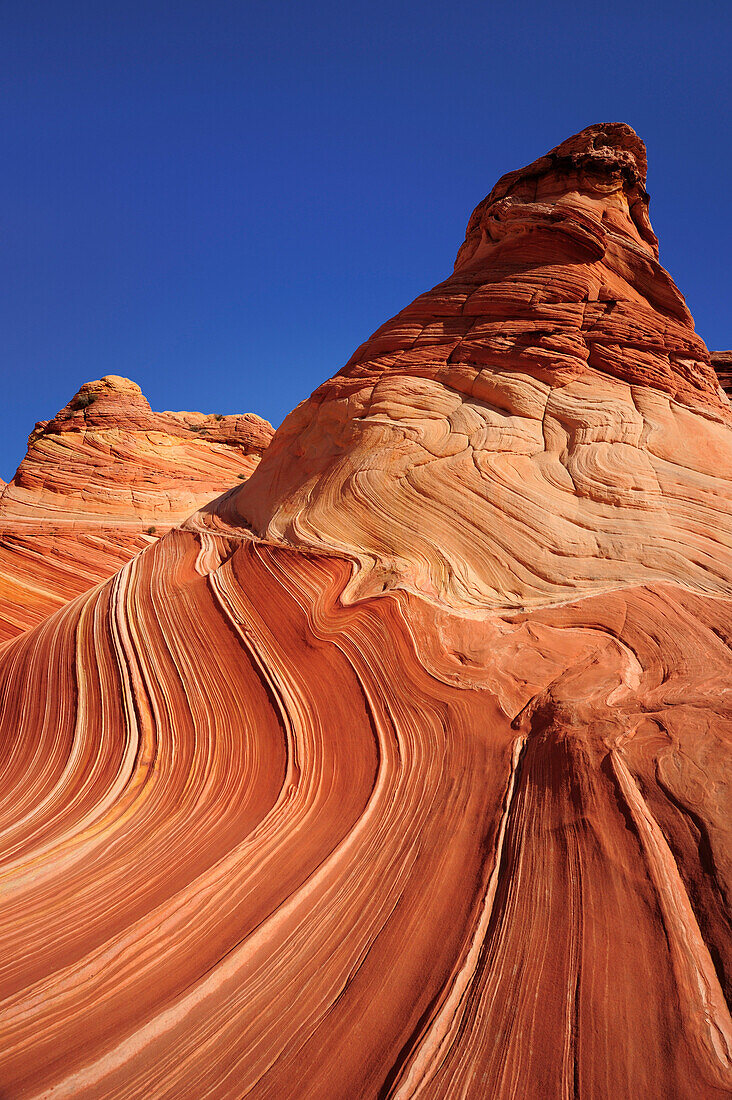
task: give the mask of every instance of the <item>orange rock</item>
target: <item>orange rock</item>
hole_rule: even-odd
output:
[[[526,170],[504,178],[471,220],[454,275],[391,321],[282,425],[254,474],[128,562],[115,577],[9,644],[0,655],[0,834],[0,1081],[7,1097],[421,1098],[427,1100],[592,1097],[719,1100],[732,1094],[731,788],[732,572],[729,496],[732,414],[680,295],[658,263],[646,211],[644,147],[628,126],[590,127]]]
[[[273,434],[269,423],[254,415],[226,416],[195,413],[153,412],[138,386],[126,378],[110,376],[85,384],[52,421],[38,423],[29,438],[28,451],[12,480],[0,494],[0,642],[39,622],[60,605],[116,572],[131,556],[203,504],[251,473]]]

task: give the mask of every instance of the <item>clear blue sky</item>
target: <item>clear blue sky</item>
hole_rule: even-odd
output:
[[[259,412],[277,424],[290,408],[339,367],[378,324],[449,273],[470,212],[502,173],[529,162],[572,133],[596,121],[628,121],[649,145],[651,212],[664,262],[685,293],[701,334],[712,348],[732,346],[729,192],[732,164],[730,77],[732,15],[727,3],[536,2],[312,2],[187,0],[5,0],[0,7],[0,67],[3,152],[0,180],[2,373],[6,428],[0,440],[0,476],[11,477],[35,420],[53,415],[83,382],[113,372],[137,380],[155,408]]]

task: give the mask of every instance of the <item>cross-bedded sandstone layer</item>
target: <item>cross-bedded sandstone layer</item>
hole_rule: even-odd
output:
[[[729,495],[732,413],[677,289],[659,265],[648,219],[643,145],[626,125],[588,128],[524,171],[505,177],[472,217],[454,275],[389,323],[284,423],[252,478],[140,553],[111,580],[14,641],[0,657],[2,783],[0,891],[0,1088],[8,1097],[303,1098],[720,1098],[732,1093],[730,781],[732,638]]]
[[[28,451],[11,482],[0,491],[0,642],[39,622],[64,603],[115,573],[131,556],[213,498],[252,472],[273,435],[271,425],[254,414],[234,416],[181,412],[154,412],[134,381],[110,375],[85,384],[52,421],[38,423],[29,438]]]

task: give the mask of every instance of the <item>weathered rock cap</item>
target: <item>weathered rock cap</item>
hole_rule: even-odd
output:
[[[604,248],[603,217],[593,218],[587,203],[609,207],[609,225],[620,232],[623,222],[627,223],[626,231],[658,259],[658,242],[650,224],[648,213],[649,197],[646,189],[647,159],[645,145],[632,128],[624,123],[602,123],[592,125],[572,136],[530,165],[502,176],[490,193],[475,209],[468,223],[465,240],[456,259],[456,269],[472,259],[480,237],[495,240],[525,230],[516,223],[544,224],[544,228],[560,223],[565,231],[569,220],[577,222],[574,233],[589,238],[598,235],[597,248]]]
[[[625,123],[602,123],[592,125],[570,137],[526,167],[506,174],[498,180],[487,201],[495,201],[506,196],[522,181],[531,180],[550,174],[585,177],[584,182],[590,186],[614,189],[620,181],[629,189],[645,188],[647,172],[646,146],[633,129]]]

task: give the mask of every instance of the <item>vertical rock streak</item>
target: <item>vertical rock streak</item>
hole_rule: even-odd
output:
[[[700,1044],[702,1055],[701,1064],[709,1068],[720,1086],[732,1090],[732,1020],[706,945],[699,929],[692,907],[661,829],[652,817],[622,757],[615,751],[611,757],[614,771],[640,837],[653,883],[659,896],[678,986],[689,992],[687,1024],[688,1031]]]
[[[481,951],[489,928],[497,889],[507,822],[513,798],[517,771],[525,743],[522,737],[514,743],[509,783],[505,798],[505,805],[500,821],[493,865],[475,929],[468,948],[461,960],[460,969],[451,980],[448,994],[426,1035],[421,1041],[403,1082],[393,1093],[395,1100],[409,1100],[422,1094],[455,1042],[461,1026],[467,992],[475,976]]]

